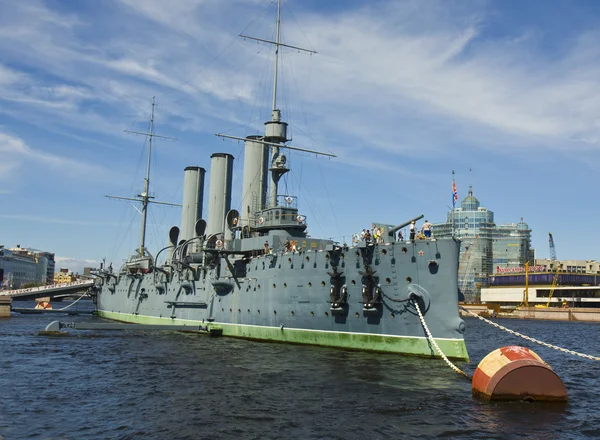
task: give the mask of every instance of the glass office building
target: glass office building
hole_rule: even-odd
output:
[[[482,207],[470,188],[468,196],[463,199],[459,206],[449,212],[445,223],[433,224],[433,236],[439,238],[453,236],[461,241],[460,261],[458,278],[459,282],[459,289],[466,302],[479,302],[481,289],[487,286],[489,276],[498,271],[498,268],[520,267],[524,265],[526,261],[534,262],[533,250],[531,246],[531,230],[522,220],[518,223],[509,223],[497,226],[494,221],[494,213],[486,208]]]

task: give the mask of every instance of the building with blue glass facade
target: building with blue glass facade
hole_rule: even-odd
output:
[[[534,261],[534,250],[531,246],[531,231],[527,224],[523,222],[496,225],[493,212],[481,206],[479,201],[474,195],[471,187],[467,196],[463,199],[459,206],[449,212],[445,223],[433,224],[433,234],[435,238],[454,237],[461,240],[461,250],[459,272],[459,289],[466,302],[480,302],[481,288],[488,286],[488,277],[503,269],[520,267],[529,261],[532,265]]]

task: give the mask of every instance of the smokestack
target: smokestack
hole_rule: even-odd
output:
[[[269,148],[262,143],[253,142],[254,139],[260,139],[262,136],[248,136],[245,140],[243,186],[241,213],[242,225],[247,226],[256,227],[256,222],[255,213],[265,207],[267,195],[267,185],[269,154]]]
[[[220,234],[224,232],[225,217],[231,207],[232,170],[234,157],[230,154],[224,153],[214,153],[211,157],[208,210],[207,235]]]
[[[184,174],[184,186],[183,195],[182,214],[181,233],[179,239],[186,241],[195,236],[195,226],[197,222],[202,216],[202,211],[204,184],[205,169],[197,166],[185,167]],[[198,243],[193,243],[192,249],[197,247]]]

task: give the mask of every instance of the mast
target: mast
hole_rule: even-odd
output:
[[[147,210],[150,197],[149,192],[150,167],[151,163],[151,156],[153,133],[154,114],[155,104],[155,97],[152,98],[151,116],[148,136],[149,138],[146,176],[144,180],[144,187],[143,191],[140,195],[142,203],[142,217],[141,221],[140,244],[138,251],[140,257],[144,255],[145,251],[145,239],[147,220]]]
[[[275,41],[267,40],[240,34],[242,38],[256,41],[262,43],[275,45],[275,51],[273,63],[273,91],[271,120],[265,122],[265,133],[263,137],[254,136],[243,138],[222,134],[215,134],[220,137],[246,141],[245,162],[250,161],[259,164],[251,168],[252,176],[256,176],[256,172],[260,172],[260,176],[248,179],[248,184],[244,183],[244,194],[256,193],[260,199],[260,206],[253,207],[255,202],[246,204],[241,216],[248,216],[249,222],[257,210],[277,207],[278,183],[281,177],[290,170],[286,165],[287,160],[284,154],[280,154],[280,148],[284,148],[335,157],[331,154],[285,145],[289,140],[287,136],[287,123],[281,120],[281,113],[277,106],[278,76],[279,50],[283,47],[289,48],[299,52],[316,53],[316,51],[286,44],[281,42],[281,8],[282,0],[277,0],[277,16]],[[270,148],[269,183],[269,188],[266,206],[262,206],[262,195],[266,185],[266,165],[264,168],[260,165],[261,155],[258,144],[262,144],[265,149]],[[268,191],[264,191],[265,196]]]
[[[272,114],[272,118],[270,122],[265,123],[265,139],[273,143],[271,146],[271,166],[268,171],[271,171],[270,179],[268,208],[273,208],[277,206],[278,183],[280,178],[290,170],[285,166],[286,160],[285,156],[279,154],[279,144],[287,143],[287,123],[281,121],[281,114],[279,109],[277,109],[277,90],[278,68],[278,59],[280,43],[281,5],[281,0],[278,0],[278,5],[276,31],[274,64]]]
[[[106,197],[110,198],[123,200],[138,201],[142,203],[141,218],[140,244],[137,250],[138,256],[142,257],[146,254],[145,241],[148,205],[151,203],[173,206],[181,206],[180,204],[176,204],[151,200],[155,197],[150,195],[149,190],[152,147],[153,138],[159,138],[167,140],[178,140],[175,138],[162,136],[154,134],[153,130],[155,103],[155,96],[152,100],[150,124],[148,133],[126,130],[124,131],[129,134],[148,136],[149,137],[146,174],[144,180],[144,187],[142,193],[137,195],[136,197],[124,197],[107,195]]]
[[[275,48],[274,67],[274,71],[273,92],[272,111],[274,112],[277,108],[276,104],[277,92],[277,87],[278,65],[278,58],[280,42],[280,34],[281,4],[281,0],[278,0],[278,9],[277,14],[276,33]]]

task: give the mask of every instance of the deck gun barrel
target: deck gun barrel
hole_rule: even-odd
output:
[[[395,236],[396,231],[405,227],[414,221],[416,222],[424,217],[423,213],[422,215],[419,216],[405,222],[388,230],[388,236],[392,237],[396,237]]]

